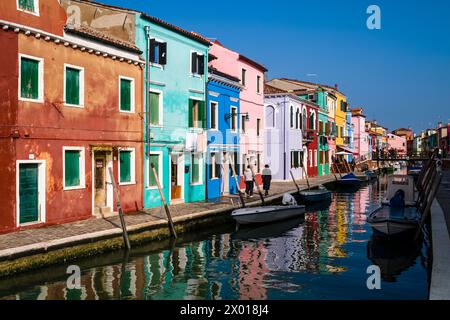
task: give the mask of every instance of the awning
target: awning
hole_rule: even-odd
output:
[[[342,152],[337,152],[336,155],[353,155],[353,153],[341,151]]]
[[[351,150],[347,148],[337,145],[337,148],[341,149],[341,151],[342,149],[344,153],[345,151],[345,154],[353,154],[355,153]],[[337,153],[335,154],[342,154],[339,152]]]

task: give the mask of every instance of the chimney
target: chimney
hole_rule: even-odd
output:
[[[438,122],[438,129],[441,129],[442,127],[442,122]]]

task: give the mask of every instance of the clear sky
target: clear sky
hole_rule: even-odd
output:
[[[243,54],[263,64],[269,69],[268,78],[287,77],[332,85],[336,84],[348,96],[351,107],[363,107],[369,119],[373,119],[393,130],[398,127],[411,127],[416,131],[437,126],[437,121],[450,122],[450,0],[323,0],[319,1],[303,0],[275,0],[266,1],[244,0],[224,0],[220,1],[202,0],[191,1],[171,0],[99,0],[101,2],[144,11],[188,30],[200,33],[209,38],[217,38],[226,46]],[[377,4],[381,10],[381,30],[369,30],[366,26],[368,5]]]

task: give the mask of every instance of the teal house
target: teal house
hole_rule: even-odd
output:
[[[145,112],[142,116],[144,125],[144,207],[149,208],[162,205],[162,199],[150,164],[154,164],[164,196],[169,204],[200,201],[205,200],[206,179],[205,168],[206,140],[206,94],[209,41],[201,36],[140,12],[136,18],[136,44],[144,53],[145,60],[149,62],[146,67],[144,89]]]

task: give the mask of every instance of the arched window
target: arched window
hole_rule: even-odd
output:
[[[315,116],[314,112],[311,112],[310,115],[310,122],[309,126],[310,130],[315,130]]]
[[[306,109],[303,109],[302,118],[302,129],[305,130],[307,129],[307,114]]]
[[[294,128],[294,118],[293,120],[294,115],[293,110],[293,106],[291,106],[290,109],[290,127],[293,128]]]
[[[275,127],[275,108],[272,106],[267,106],[266,109],[266,126],[271,128]]]
[[[296,129],[299,129],[300,122],[299,124],[300,114],[298,107],[296,110],[295,121],[296,125],[295,126]]]

